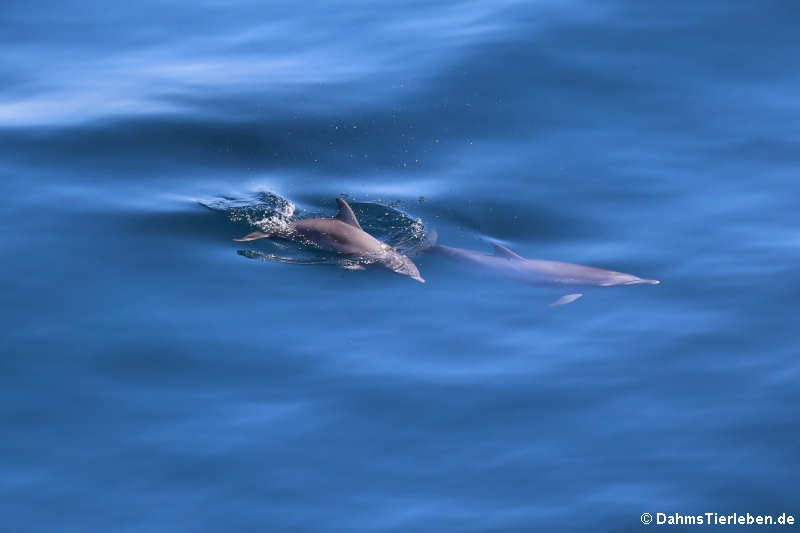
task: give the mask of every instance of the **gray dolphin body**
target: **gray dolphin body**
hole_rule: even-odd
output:
[[[246,242],[264,238],[280,238],[311,243],[322,249],[364,259],[369,262],[377,262],[396,273],[408,276],[417,281],[424,283],[425,281],[420,275],[418,269],[411,259],[388,245],[376,239],[362,229],[354,213],[345,200],[336,198],[339,210],[336,216],[332,218],[308,219],[289,223],[286,227],[271,233],[254,232],[233,241]]]
[[[469,250],[439,245],[430,246],[427,251],[442,255],[466,264],[473,265],[522,282],[535,285],[587,287],[597,286],[602,287],[645,284],[660,284],[658,280],[643,279],[629,274],[576,264],[536,259],[527,259],[500,245],[493,244],[495,255],[481,253]],[[553,302],[551,306],[568,304],[581,297],[583,293],[572,293],[564,296]]]

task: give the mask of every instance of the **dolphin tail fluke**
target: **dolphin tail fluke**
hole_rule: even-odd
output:
[[[568,294],[561,297],[555,301],[548,305],[551,307],[562,306],[571,303],[577,300],[584,295],[581,293],[577,293],[573,294]]]
[[[249,234],[242,237],[233,239],[234,241],[239,242],[247,242],[265,238],[271,237],[271,235],[263,232],[257,231],[258,232],[253,232]]]

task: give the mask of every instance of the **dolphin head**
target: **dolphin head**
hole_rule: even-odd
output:
[[[408,276],[418,282],[425,283],[425,281],[420,275],[418,268],[409,257],[392,249],[388,249],[383,252],[377,260],[392,271],[399,274]]]

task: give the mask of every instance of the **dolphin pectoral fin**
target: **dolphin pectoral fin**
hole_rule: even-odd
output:
[[[345,200],[341,198],[337,198],[336,200],[339,210],[337,214],[334,218],[352,226],[356,227],[358,229],[362,229],[352,209],[349,205]]]
[[[515,259],[524,260],[524,258],[507,248],[501,245],[495,243],[491,243],[494,249],[495,256],[502,257],[509,259]]]
[[[343,268],[347,270],[356,271],[362,271],[366,270],[366,266],[362,265],[364,264],[349,262],[341,262],[340,265]]]
[[[551,307],[555,307],[565,305],[573,302],[577,300],[584,295],[581,293],[577,293],[573,294],[568,294],[561,297],[555,301],[548,305]]]
[[[269,238],[271,235],[267,233],[261,232],[253,232],[249,234],[242,237],[233,239],[234,241],[239,242],[247,242],[265,238]]]

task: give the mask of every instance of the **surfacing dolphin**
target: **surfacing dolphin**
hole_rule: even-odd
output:
[[[460,262],[480,267],[525,283],[537,285],[588,287],[596,286],[605,287],[627,285],[649,284],[658,285],[660,281],[640,278],[629,274],[570,263],[524,258],[509,249],[498,244],[493,244],[494,254],[485,254],[469,250],[439,245],[428,246],[427,251],[443,255]],[[568,304],[580,298],[583,293],[572,293],[561,297],[550,305],[555,306]]]
[[[254,232],[233,241],[247,242],[265,238],[278,238],[311,243],[324,250],[348,255],[370,263],[377,262],[396,273],[407,276],[421,283],[425,282],[413,261],[390,246],[376,239],[362,229],[353,211],[345,200],[336,198],[339,210],[335,217],[300,220],[289,223],[287,226],[270,233]]]

